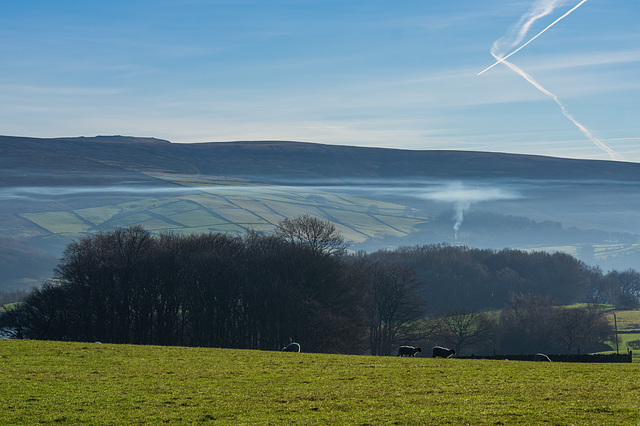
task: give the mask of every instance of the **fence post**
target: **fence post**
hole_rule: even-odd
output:
[[[617,318],[615,312],[613,312],[614,322],[615,329],[616,347],[616,353],[619,354],[619,346],[618,335]]]

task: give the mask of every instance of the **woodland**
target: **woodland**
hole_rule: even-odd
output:
[[[241,236],[218,233],[182,235],[168,232],[154,235],[138,225],[87,236],[68,244],[54,274],[54,279],[29,294],[21,304],[0,314],[0,325],[9,337],[34,339],[277,350],[292,341],[300,342],[305,352],[388,355],[400,344],[446,343],[461,353],[546,351],[556,353],[604,350],[614,331],[600,309],[600,303],[630,308],[639,306],[640,276],[635,270],[603,272],[562,253],[529,252],[507,249],[496,251],[444,245],[406,247],[369,253],[347,253],[343,238],[330,222],[306,215],[282,221],[273,234],[250,232]]]

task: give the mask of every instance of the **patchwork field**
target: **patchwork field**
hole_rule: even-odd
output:
[[[72,238],[98,231],[138,224],[152,231],[175,231],[185,233],[218,232],[243,232],[248,229],[268,231],[286,217],[294,217],[306,213],[332,220],[346,240],[358,243],[370,238],[408,235],[415,231],[415,226],[431,221],[429,217],[416,211],[411,217],[407,217],[407,206],[341,194],[337,192],[326,192],[311,188],[241,184],[203,179],[176,177],[171,183],[185,185],[180,189],[173,188],[163,194],[155,192],[144,198],[95,207],[66,210],[50,210],[18,214],[46,233]]]
[[[634,378],[640,373],[640,364],[590,364],[355,356],[192,348],[0,340],[0,386],[3,403],[0,418],[1,424],[146,424],[179,423],[260,424],[622,424],[636,424],[640,414],[640,387]]]
[[[593,257],[595,260],[602,261],[614,259],[618,257],[624,257],[637,256],[640,252],[640,244],[634,243],[624,244],[613,241],[611,242],[592,245],[593,251]],[[532,249],[551,252],[558,251],[567,253],[575,257],[579,257],[579,251],[582,245],[577,244],[575,245],[553,246],[537,246]]]

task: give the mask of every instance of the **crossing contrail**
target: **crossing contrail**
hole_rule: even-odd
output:
[[[525,43],[520,46],[509,54],[503,57],[496,57],[497,61],[482,71],[477,74],[477,76],[481,75],[495,66],[521,50],[545,32],[574,11],[588,0],[581,0],[578,4],[561,16],[554,21],[530,39]],[[533,22],[539,18],[548,14],[552,10],[554,6],[550,9],[548,13],[541,14],[532,18],[528,21],[528,25],[523,27],[520,33],[524,34],[528,28]]]
[[[624,158],[596,137],[583,125],[574,118],[568,111],[556,95],[548,90],[539,83],[531,76],[513,63],[507,61],[508,58],[522,49],[534,40],[578,8],[588,0],[581,0],[581,1],[534,36],[509,54],[505,56],[499,52],[500,43],[507,37],[502,38],[493,43],[490,53],[497,61],[476,75],[478,76],[492,68],[497,64],[502,63],[521,76],[537,89],[554,100],[561,110],[563,115],[568,119],[592,142],[607,153],[612,160],[623,160]],[[543,0],[534,4],[532,11],[523,16],[516,28],[519,28],[517,38],[510,44],[508,48],[512,48],[517,45],[523,40],[532,24],[537,20],[551,13],[558,5],[563,3],[565,0]]]

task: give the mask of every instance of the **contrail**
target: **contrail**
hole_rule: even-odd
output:
[[[540,91],[554,100],[555,102],[560,108],[564,116],[570,120],[581,132],[597,146],[607,152],[610,158],[614,160],[623,160],[624,158],[602,142],[596,137],[583,125],[574,118],[566,109],[557,96],[545,88],[526,72],[514,64],[503,59],[501,62],[508,66],[512,70],[522,76],[526,80]],[[497,58],[496,54],[492,55]]]
[[[503,57],[497,57],[494,55],[497,61],[476,75],[478,76],[484,73],[498,64],[504,61],[525,47],[545,32],[578,8],[588,0],[582,0],[575,6],[564,14],[558,18],[545,28],[515,50],[509,54]],[[545,13],[535,17],[529,21],[527,26],[523,27],[521,34],[524,34],[523,31],[528,30],[528,26],[540,17],[544,16],[549,13]]]
[[[508,55],[504,56],[498,52],[498,48],[499,44],[505,37],[498,40],[494,43],[490,51],[491,55],[496,59],[496,62],[476,75],[482,74],[500,63],[507,65],[510,69],[521,76],[541,92],[553,99],[555,103],[559,106],[564,116],[570,120],[582,133],[598,147],[608,153],[609,157],[613,160],[623,160],[624,158],[597,138],[583,125],[574,118],[566,109],[557,96],[545,88],[526,72],[512,63],[507,61],[508,58],[522,49],[557,23],[563,19],[587,1],[588,0],[581,0],[580,2],[550,24],[537,34]],[[525,22],[519,25],[518,36],[511,44],[509,48],[513,47],[520,43],[525,36],[528,30],[536,20],[549,14],[555,9],[557,5],[563,3],[563,0],[549,0],[536,3],[532,11],[523,16],[519,22]]]

